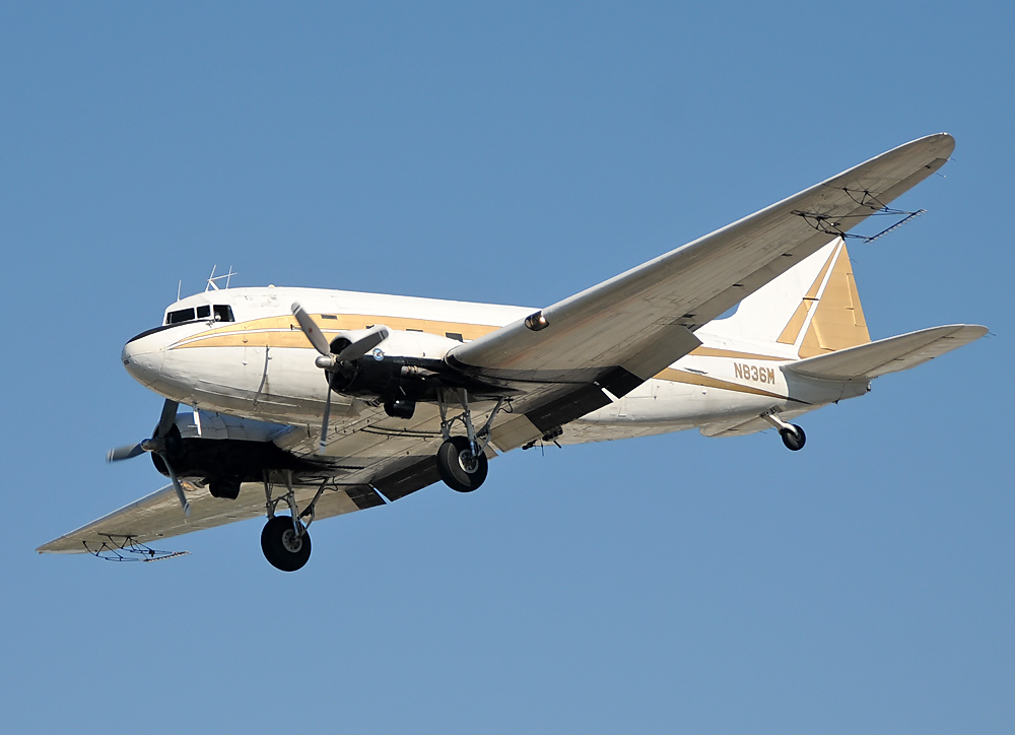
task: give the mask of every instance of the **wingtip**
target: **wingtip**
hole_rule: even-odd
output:
[[[955,138],[950,134],[946,132],[940,132],[917,139],[912,143],[930,144],[941,149],[938,152],[939,157],[947,158],[953,153],[956,143]]]
[[[946,132],[941,132],[920,137],[898,146],[895,150],[908,149],[922,149],[932,151],[935,158],[947,160],[954,150],[956,141],[952,135]]]
[[[946,132],[942,132],[937,134],[939,138],[946,147],[948,156],[954,151],[956,143],[955,138],[950,134]]]

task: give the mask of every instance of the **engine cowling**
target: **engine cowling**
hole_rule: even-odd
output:
[[[350,396],[379,398],[405,397],[418,400],[433,396],[435,389],[440,386],[441,362],[432,360],[426,361],[420,358],[386,356],[376,359],[372,356],[366,356],[350,363],[344,363],[328,373],[329,384],[334,391]]]

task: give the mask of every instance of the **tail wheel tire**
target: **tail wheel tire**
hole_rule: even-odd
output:
[[[306,564],[311,554],[311,543],[309,534],[300,523],[302,533],[298,534],[294,528],[293,519],[288,516],[275,516],[267,521],[262,531],[261,538],[262,550],[268,562],[279,570],[289,572],[298,570]]]
[[[798,451],[804,447],[806,440],[806,436],[803,429],[797,425],[790,425],[790,428],[784,428],[779,430],[784,444],[787,448],[793,451]]]
[[[450,487],[459,492],[470,492],[479,488],[485,480],[488,472],[488,461],[484,453],[474,455],[467,437],[453,436],[442,444],[437,453],[438,468],[441,479]]]

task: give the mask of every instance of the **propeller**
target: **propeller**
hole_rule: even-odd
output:
[[[167,452],[167,438],[175,422],[178,406],[178,402],[167,399],[164,404],[158,425],[152,437],[136,444],[123,446],[112,449],[107,454],[107,462],[114,462],[132,458],[148,452],[158,455],[167,469],[177,496],[183,509],[185,516],[189,516],[190,507],[182,486],[168,459]]]
[[[383,326],[376,326],[357,340],[353,341],[336,354],[331,351],[331,345],[316,323],[298,302],[293,302],[291,309],[303,332],[319,354],[315,361],[316,366],[328,372],[339,372],[344,365],[349,365],[368,353],[389,336],[389,330]],[[328,429],[332,389],[330,378],[323,417],[319,450],[323,452]]]

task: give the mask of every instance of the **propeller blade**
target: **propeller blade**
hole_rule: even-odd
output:
[[[187,499],[182,486],[175,472],[169,463],[165,455],[160,453],[160,457],[164,463],[172,481],[172,483],[182,507],[185,516],[189,518],[190,510],[190,505]]]
[[[114,462],[129,459],[146,453],[141,443],[136,443],[138,444],[121,446],[110,450],[107,454],[107,462]]]
[[[291,307],[292,311],[298,322],[303,332],[314,347],[322,356],[330,356],[330,344],[321,331],[315,322],[304,310],[298,302],[294,302]]]
[[[389,330],[385,327],[381,326],[375,328],[369,333],[355,342],[345,347],[337,356],[337,361],[342,362],[353,361],[365,355],[389,336]]]
[[[329,421],[332,390],[329,384],[328,390],[322,424],[321,435],[319,445],[319,452],[322,454],[325,448]]]
[[[172,427],[175,421],[179,403],[173,400],[167,399],[164,404],[160,418],[159,424],[154,437],[165,437]]]

